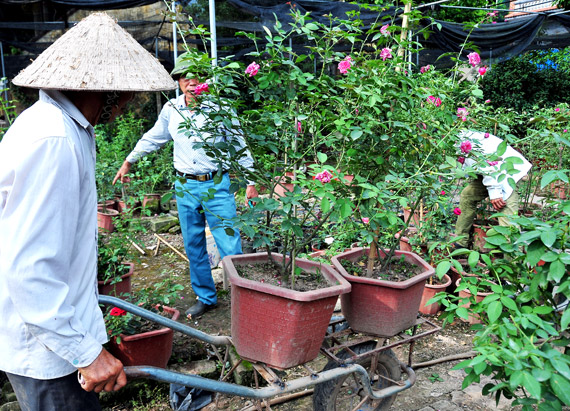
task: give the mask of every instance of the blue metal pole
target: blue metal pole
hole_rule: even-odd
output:
[[[232,345],[231,338],[227,336],[213,336],[183,324],[147,310],[118,298],[106,295],[99,295],[99,303],[114,306],[125,310],[141,317],[185,334],[189,336],[213,345]]]
[[[409,388],[415,383],[416,378],[415,374],[411,368],[401,364],[402,369],[408,374],[408,379],[404,381],[402,385],[395,385],[379,390],[374,390],[371,386],[370,378],[366,370],[359,364],[344,365],[313,375],[303,377],[288,381],[281,385],[274,385],[256,389],[235,384],[209,379],[194,375],[181,373],[150,366],[124,367],[128,378],[144,378],[217,392],[230,395],[235,395],[248,398],[265,399],[299,390],[311,386],[336,379],[340,377],[354,373],[360,378],[362,386],[372,400],[377,400],[391,396]]]

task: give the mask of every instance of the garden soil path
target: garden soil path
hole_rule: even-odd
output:
[[[482,382],[461,390],[464,372],[451,369],[461,360],[456,360],[422,368],[416,369],[417,379],[415,385],[399,394],[391,409],[396,410],[446,411],[465,410],[509,410],[514,409],[507,400],[502,399],[497,407],[493,399],[481,395],[481,387],[492,381],[482,378]],[[181,299],[175,305],[182,313],[195,302],[195,296],[191,291],[186,262],[178,255],[162,244],[157,256],[153,256],[156,245],[156,238],[148,234],[140,238],[147,247],[147,256],[142,256],[136,267],[133,283],[134,288],[150,284],[167,276],[171,276],[185,287]],[[418,340],[414,348],[414,364],[470,351],[473,333],[465,323],[455,323],[433,335]],[[207,313],[199,319],[188,321],[182,314],[180,321],[207,333],[217,335],[230,335],[230,301],[229,292],[223,290],[221,269],[213,269],[219,292],[219,301],[218,308]],[[207,358],[216,360],[209,349],[202,343],[176,332],[173,355],[169,367],[185,367],[199,359]],[[217,402],[211,404],[203,409],[210,410],[232,410],[253,409],[251,400],[220,395]],[[293,401],[276,405],[272,405],[272,409],[282,411],[312,410],[312,396],[308,395]],[[183,253],[182,237],[178,234],[162,234],[163,238]],[[409,349],[403,348],[396,352],[399,358],[405,361]],[[322,359],[311,366],[317,370],[323,369],[324,363]],[[111,409],[115,410],[135,410],[132,408],[118,406]],[[295,378],[293,374],[299,370],[293,369],[288,371],[290,378]],[[166,403],[164,408],[159,407],[154,409],[169,409]],[[437,322],[432,316],[432,321]]]

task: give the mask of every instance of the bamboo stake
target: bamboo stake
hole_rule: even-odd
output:
[[[126,238],[130,241],[133,246],[143,255],[147,255],[146,254],[145,250],[140,247],[131,239],[127,236]]]
[[[411,12],[412,0],[405,4],[404,9],[404,14],[402,18],[402,30],[400,38],[400,43],[406,40],[407,38],[409,22],[409,18],[408,14]],[[397,57],[404,57],[405,49],[400,45],[397,52]],[[396,71],[401,71],[400,67],[396,67]]]
[[[173,246],[163,238],[161,237],[156,233],[154,235],[161,241],[170,248],[181,257],[188,262],[190,262],[189,261],[186,255],[183,254],[179,251]]]
[[[157,239],[156,247],[155,247],[154,251],[153,256],[157,256],[159,250],[160,244],[160,239]]]

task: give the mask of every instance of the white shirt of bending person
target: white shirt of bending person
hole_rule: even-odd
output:
[[[10,373],[38,379],[52,379],[71,374],[78,368],[86,367],[98,357],[107,338],[103,316],[98,304],[97,277],[97,228],[95,176],[95,144],[93,128],[79,110],[60,92],[53,90],[39,90],[39,101],[19,115],[0,143],[0,314],[0,368]]]
[[[488,165],[482,168],[476,160],[467,155],[465,160],[464,167],[473,167],[477,173],[483,175],[483,183],[487,189],[491,200],[501,198],[506,201],[511,196],[513,189],[509,183],[510,178],[516,183],[526,175],[527,175],[532,166],[517,150],[508,145],[505,152],[499,157],[496,156],[499,145],[504,141],[500,138],[488,133],[486,138],[486,133],[471,131],[462,131],[459,136],[459,145],[464,141],[469,140],[472,144],[472,149],[478,154],[492,162],[496,161],[496,165]],[[504,163],[506,159],[515,157],[520,160],[514,160],[513,165],[515,171],[509,174],[506,170],[501,170],[501,167]],[[506,177],[499,177],[504,174]]]

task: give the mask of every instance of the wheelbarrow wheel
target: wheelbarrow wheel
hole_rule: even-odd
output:
[[[365,411],[373,411],[388,410],[394,401],[397,394],[378,400],[367,399],[363,404],[359,404],[367,397],[367,393],[360,380],[356,375],[352,374],[316,385],[313,396],[314,411],[343,411],[352,410],[359,405],[358,410]],[[373,356],[367,356],[356,362],[364,367],[368,371],[373,388],[378,390],[393,385],[387,378],[394,381],[399,381],[401,377],[401,371],[399,363],[394,353],[389,349],[378,353],[376,366],[374,372],[370,374]],[[373,350],[377,345],[373,342],[366,342],[351,348],[357,355]],[[330,360],[323,370],[333,369],[339,366],[334,360]],[[350,358],[351,354],[345,350],[336,355],[342,359]]]

